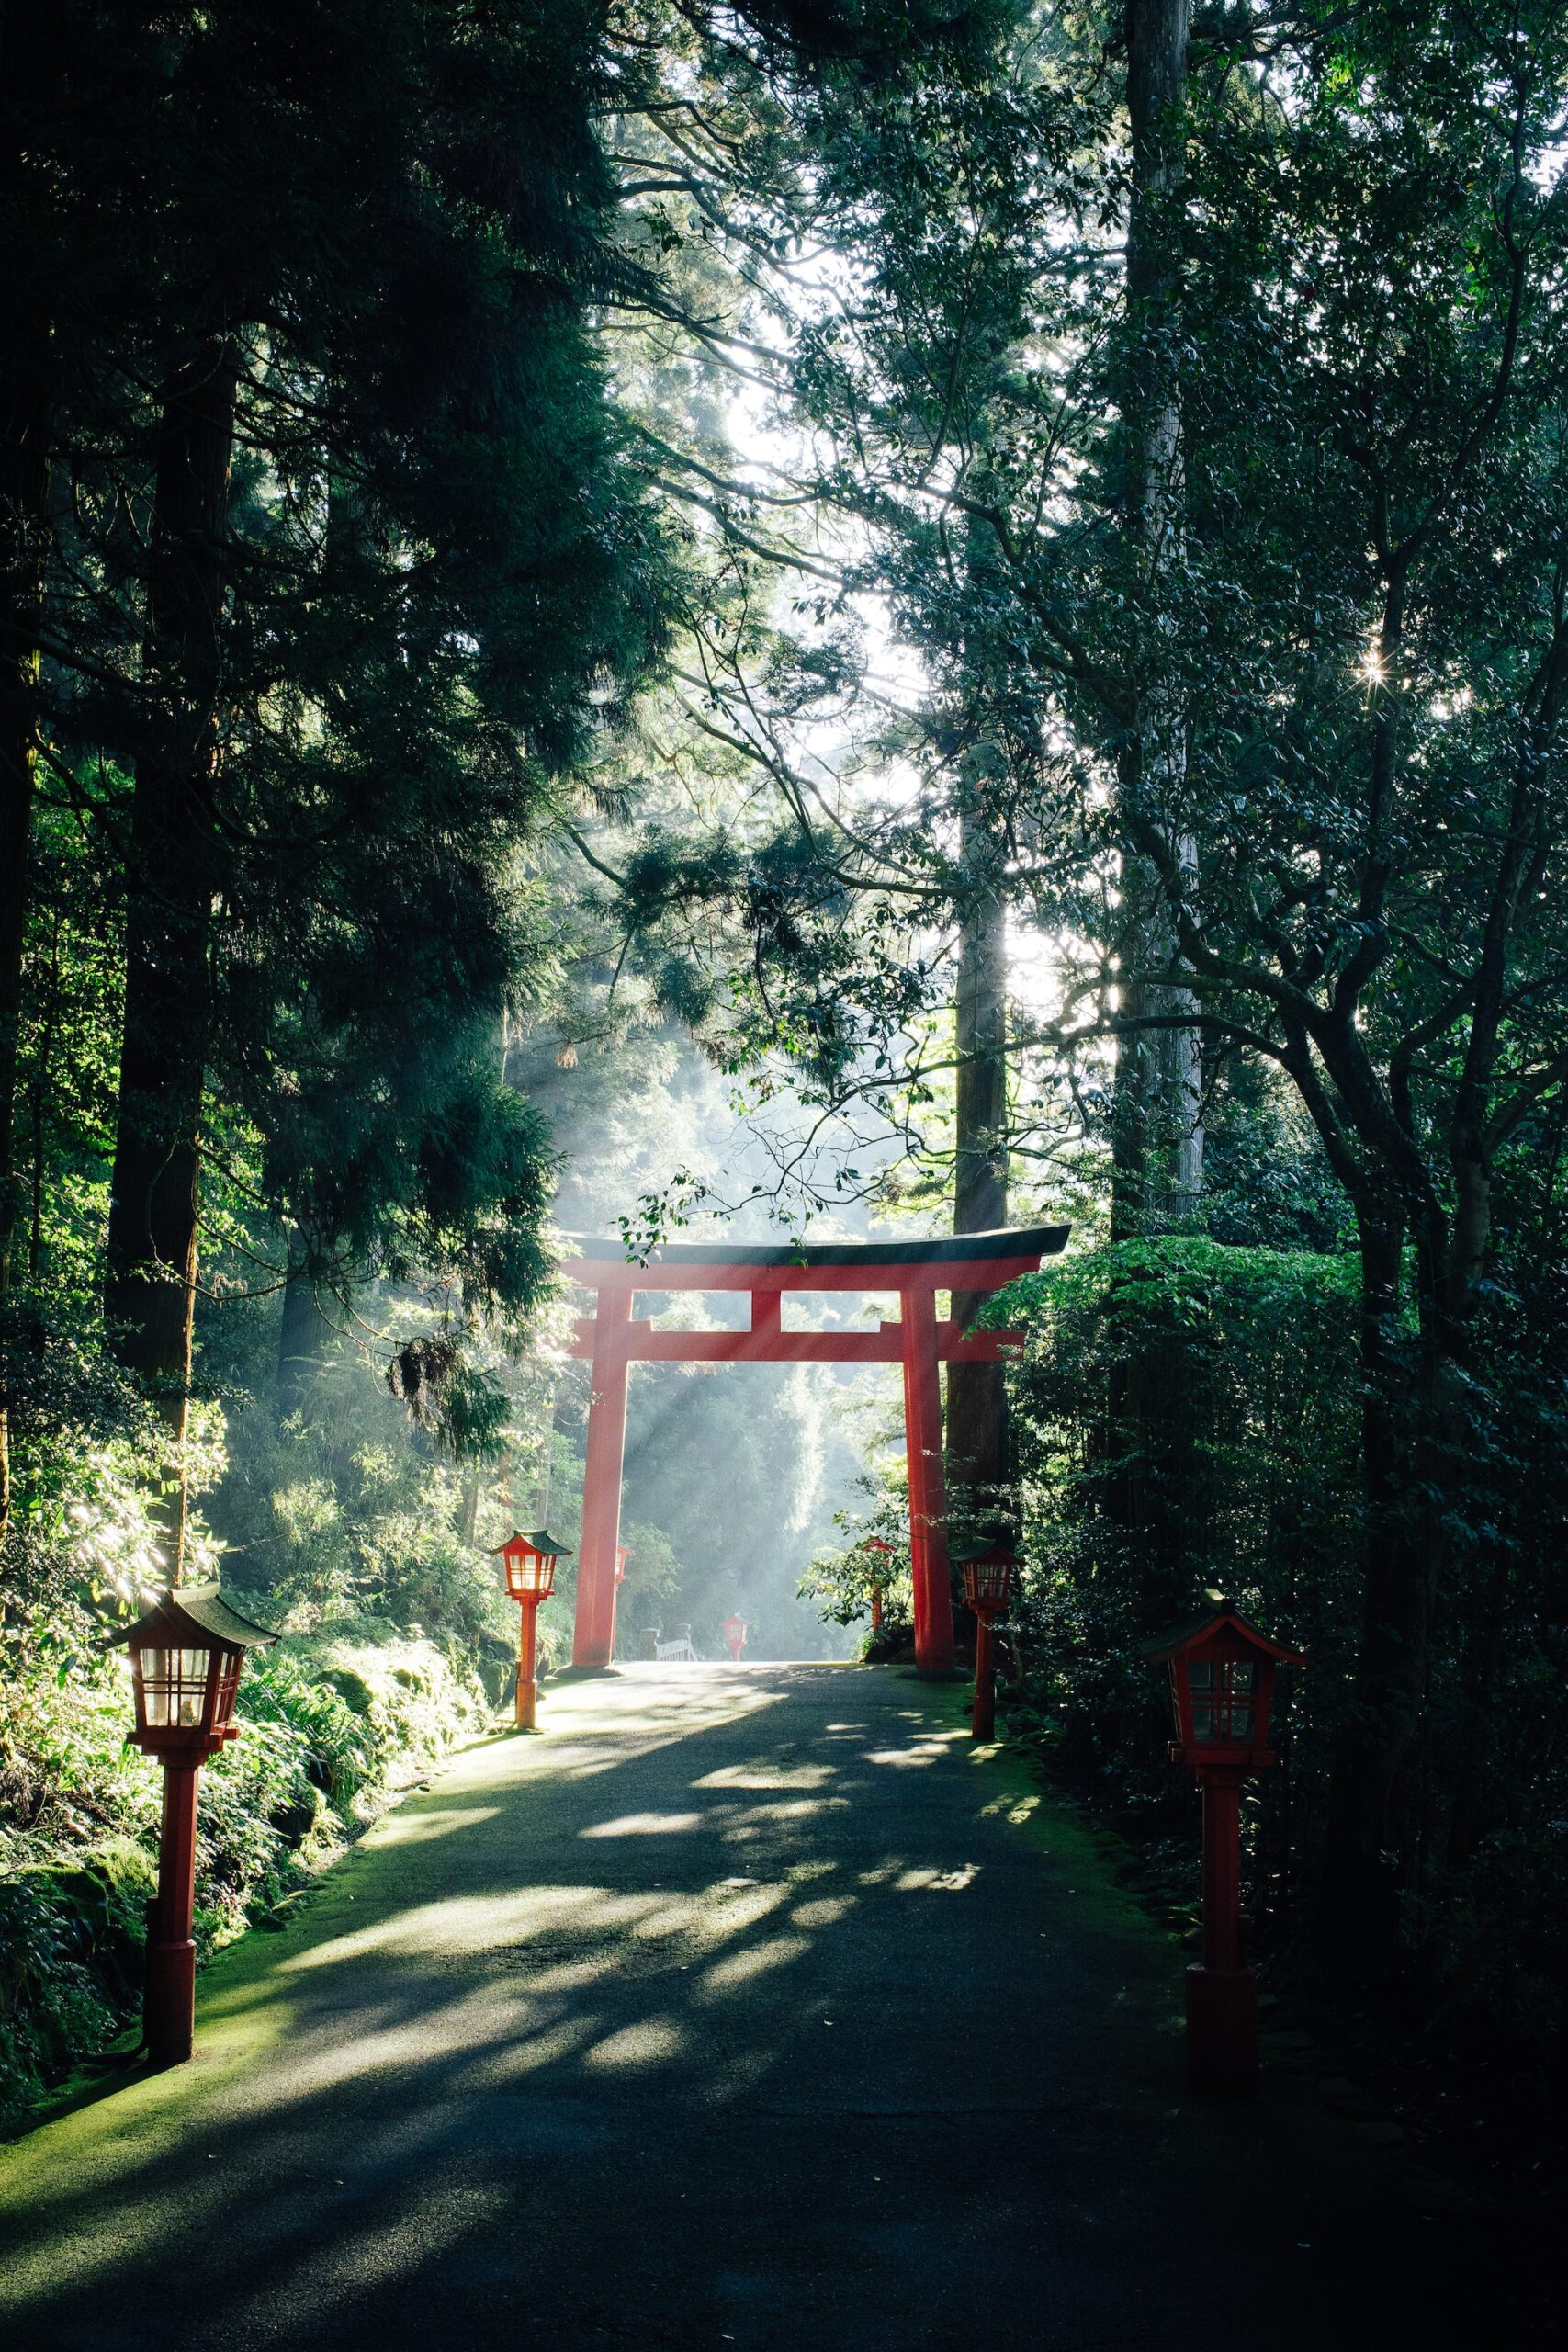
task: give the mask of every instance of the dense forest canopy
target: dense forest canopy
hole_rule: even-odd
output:
[[[1568,22],[1550,5],[938,5],[938,0],[141,7],[0,17],[0,1928],[19,1952],[6,2097],[26,2098],[126,1999],[152,1797],[123,1754],[106,1631],[160,1583],[209,1567],[289,1640],[251,1679],[266,1737],[230,1758],[203,1875],[206,1935],[233,1934],[328,1857],[396,1773],[493,1701],[511,1633],[488,1551],[514,1520],[575,1534],[587,1377],[567,1353],[572,1232],[867,1233],[1072,1220],[1069,1257],[984,1313],[1029,1332],[1019,1368],[950,1366],[945,1433],[954,1524],[1004,1522],[1021,1542],[1009,1702],[1054,1772],[1182,1836],[1141,1642],[1222,1589],[1310,1657],[1249,1841],[1258,1930],[1325,1982],[1357,1972],[1399,1997],[1560,2054],[1568,1901],[1562,1159],[1568,1075],[1564,700],[1568,688]],[[623,1625],[691,1622],[700,1648],[739,1601],[771,1654],[842,1654],[874,1580],[864,1533],[907,1542],[892,1384],[666,1365],[633,1383]],[[84,1867],[107,1888],[101,1932],[71,1909]]]

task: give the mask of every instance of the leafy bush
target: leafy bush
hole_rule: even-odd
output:
[[[1037,1746],[1055,1774],[1136,1828],[1147,1854],[1196,1836],[1191,1792],[1165,1761],[1168,1702],[1144,1644],[1221,1593],[1307,1657],[1305,1671],[1280,1676],[1275,1726],[1281,1764],[1253,1785],[1247,1805],[1250,1905],[1260,1938],[1281,1946],[1312,1907],[1336,1738],[1349,1698],[1360,1629],[1358,1301],[1351,1261],[1169,1238],[1084,1253],[1019,1283],[990,1305],[989,1320],[1026,1327],[1028,1344],[1010,1381],[1023,1525],[1023,1562],[1004,1661],[1009,1729]],[[1496,1298],[1473,1366],[1469,1451],[1434,1608],[1433,1730],[1420,1761],[1427,1827],[1407,1920],[1409,1984],[1424,2022],[1496,2053],[1511,2043],[1523,2075],[1544,2084],[1562,2052],[1568,1938],[1568,1746],[1562,1735],[1568,1624],[1555,1574],[1568,1491],[1562,1319],[1522,1295]]]
[[[1163,1788],[1164,1695],[1142,1645],[1224,1592],[1280,1637],[1311,1651],[1314,1671],[1284,1695],[1287,1712],[1320,1708],[1342,1679],[1357,1628],[1346,1614],[1357,1595],[1359,1384],[1353,1261],[1179,1238],[1127,1244],[1072,1259],[1016,1284],[991,1305],[987,1319],[1026,1327],[1028,1345],[1010,1381],[1027,1566],[1016,1617],[1040,1710],[1074,1771],[1116,1777],[1127,1793]]]
[[[1331,1752],[1359,1634],[1359,1408],[1355,1264],[1344,1259],[1170,1238],[1083,1253],[1018,1283],[990,1305],[987,1320],[1026,1328],[1027,1348],[1009,1380],[1022,1517],[1022,1563],[1004,1659],[1009,1727],[1043,1751],[1055,1776],[1137,1824],[1146,1840],[1190,1832],[1191,1792],[1166,1762],[1168,1705],[1162,1671],[1146,1656],[1147,1642],[1223,1594],[1310,1658],[1306,1673],[1281,1676],[1276,1720],[1282,1761],[1249,1798],[1250,1895],[1262,1932],[1278,1937],[1300,1908],[1314,1871]]]
[[[107,1647],[115,1623],[160,1579],[156,1529],[123,1448],[82,1443],[72,1464],[63,1447],[7,1546],[14,1607],[0,1631],[0,2121],[11,2119],[133,2018],[139,2003],[146,1901],[154,1889],[162,1784],[159,1768],[129,1744],[130,1690],[124,1654]],[[198,1821],[196,1931],[201,1953],[221,1947],[309,1882],[405,1783],[486,1721],[486,1700],[452,1624],[484,1617],[484,1564],[457,1560],[442,1532],[419,1542],[410,1515],[389,1514],[370,1531],[380,1557],[394,1564],[400,1529],[413,1559],[373,1615],[357,1591],[337,1589],[330,1553],[293,1560],[286,1594],[230,1585],[247,1614],[276,1623],[277,1600],[288,1598],[305,1630],[247,1662],[238,1702],[244,1733],[204,1770]],[[389,1613],[398,1597],[443,1602],[442,1575],[463,1599],[440,1643]],[[198,1528],[194,1555],[199,1567],[217,1565],[213,1544]],[[334,1522],[321,1508],[315,1529]]]
[[[400,1632],[418,1628],[464,1657],[472,1657],[486,1634],[513,1632],[491,1565],[459,1531],[459,1476],[453,1465],[438,1457],[368,1368],[353,1357],[323,1365],[310,1386],[310,1411],[280,1422],[270,1402],[255,1401],[232,1417],[230,1468],[210,1500],[214,1529],[226,1546],[228,1581],[255,1596],[263,1622],[286,1623],[293,1633],[325,1632],[372,1619]]]

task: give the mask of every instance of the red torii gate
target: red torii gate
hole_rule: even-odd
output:
[[[645,1266],[627,1262],[623,1244],[604,1239],[579,1239],[580,1255],[564,1269],[579,1285],[597,1292],[596,1312],[579,1320],[573,1352],[592,1363],[572,1664],[577,1670],[602,1669],[610,1664],[615,1640],[615,1585],[628,1371],[632,1361],[902,1363],[904,1377],[917,1665],[928,1672],[950,1668],[953,1655],[942,1459],[940,1363],[990,1361],[1021,1341],[1018,1332],[966,1332],[935,1314],[936,1292],[993,1293],[1065,1247],[1068,1227],[1038,1227],[901,1242],[824,1243],[806,1246],[679,1242],[664,1244]],[[901,1317],[872,1332],[784,1330],[781,1297],[785,1291],[898,1291]],[[632,1317],[635,1294],[694,1290],[750,1292],[751,1323],[747,1330],[695,1331],[659,1329]]]

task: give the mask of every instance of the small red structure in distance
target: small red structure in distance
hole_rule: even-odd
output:
[[[733,1662],[739,1662],[749,1630],[749,1623],[738,1614],[733,1613],[723,1622],[722,1634]]]
[[[871,1581],[871,1629],[874,1635],[879,1632],[883,1623],[885,1586],[881,1577],[874,1571]],[[865,1552],[876,1554],[885,1562],[892,1556],[894,1546],[881,1535],[872,1534],[862,1539],[861,1548]]]

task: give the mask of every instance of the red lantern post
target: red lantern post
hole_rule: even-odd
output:
[[[132,1676],[136,1746],[162,1759],[164,1780],[158,1885],[150,1925],[144,2003],[144,2037],[153,2065],[183,2063],[193,2053],[196,1952],[193,1929],[197,1774],[203,1764],[239,1732],[232,1717],[244,1650],[271,1645],[278,1637],[232,1611],[214,1582],[173,1589],[138,1623],[112,1638],[128,1648]]]
[[[533,1733],[536,1728],[536,1616],[539,1604],[552,1594],[556,1560],[567,1554],[567,1547],[543,1529],[525,1532],[516,1531],[497,1551],[503,1563],[507,1589],[520,1606],[519,1645],[514,1717],[515,1729]]]
[[[723,1623],[722,1634],[733,1662],[739,1665],[749,1630],[748,1623],[737,1613],[732,1613]]]
[[[995,1738],[995,1623],[1005,1611],[1010,1595],[1014,1556],[1010,1544],[1002,1538],[951,1546],[951,1557],[962,1566],[964,1600],[976,1620],[975,1690],[972,1714],[972,1736],[978,1742],[987,1742]]]
[[[1171,1759],[1191,1769],[1202,1792],[1203,1883],[1202,1960],[1187,1971],[1186,2012],[1189,2081],[1195,2092],[1247,2097],[1258,2087],[1258,2055],[1256,1972],[1243,1959],[1240,1915],[1239,1792],[1244,1781],[1276,1760],[1266,1746],[1276,1667],[1303,1664],[1302,1657],[1258,1634],[1225,1601],[1217,1612],[1149,1647],[1169,1668],[1177,1736],[1170,1748]]]
[[[871,1585],[871,1630],[874,1636],[882,1627],[884,1611],[884,1584],[874,1574]],[[876,1534],[863,1538],[863,1550],[879,1555],[884,1563],[892,1555],[893,1546],[885,1539]]]

